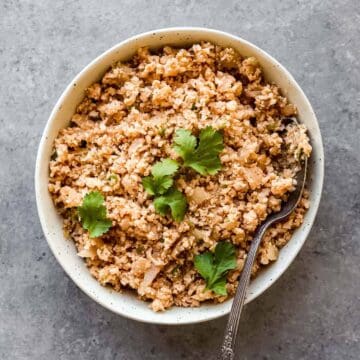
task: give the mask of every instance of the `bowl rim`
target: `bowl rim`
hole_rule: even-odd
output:
[[[47,231],[47,224],[46,215],[42,206],[42,197],[40,191],[40,165],[48,134],[53,125],[54,119],[59,109],[64,102],[73,86],[93,67],[104,58],[110,54],[121,51],[122,47],[135,41],[153,35],[187,32],[191,31],[196,32],[204,32],[204,35],[221,35],[241,44],[260,54],[280,69],[295,88],[302,98],[306,106],[311,112],[315,120],[313,125],[319,135],[317,139],[320,164],[318,164],[319,173],[316,202],[311,205],[314,214],[308,223],[308,226],[296,251],[293,251],[288,259],[287,264],[270,279],[262,289],[247,296],[245,303],[249,303],[271,287],[282,275],[289,267],[303,246],[310,232],[316,217],[320,203],[322,194],[324,178],[324,152],[322,138],[318,122],[313,109],[308,99],[302,89],[294,78],[286,68],[274,58],[256,45],[238,36],[219,30],[202,27],[193,27],[172,27],[153,30],[134,35],[114,45],[110,48],[102,53],[84,67],[70,82],[60,96],[52,110],[44,128],[39,145],[36,158],[35,171],[35,190],[37,209],[41,225],[44,235],[51,250],[56,259],[65,272],[85,294],[104,307],[117,314],[131,319],[147,323],[169,325],[181,325],[198,323],[212,320],[227,315],[230,310],[222,311],[216,311],[196,319],[192,316],[191,319],[183,318],[179,321],[176,319],[163,321],[159,313],[157,318],[153,317],[150,319],[137,316],[136,311],[122,312],[109,305],[96,296],[91,292],[66,269],[60,257],[57,253]],[[232,305],[232,298],[227,301]]]

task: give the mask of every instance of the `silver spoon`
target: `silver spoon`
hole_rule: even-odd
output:
[[[280,212],[271,214],[260,226],[256,231],[249,250],[241,275],[234,299],[226,328],[219,358],[219,360],[231,360],[235,359],[235,352],[236,338],[241,314],[244,303],[252,269],[254,261],[255,261],[258,249],[264,235],[269,226],[288,217],[291,214],[298,204],[302,196],[305,184],[307,169],[307,158],[305,157],[304,162],[302,167],[295,177],[297,184],[296,189],[290,195],[287,202],[283,206]],[[297,122],[294,118],[293,121]]]

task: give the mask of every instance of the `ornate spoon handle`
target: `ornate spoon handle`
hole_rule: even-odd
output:
[[[263,223],[256,232],[251,244],[239,282],[232,306],[225,332],[224,339],[221,349],[219,360],[231,360],[235,359],[235,343],[241,314],[244,303],[251,274],[252,267],[256,257],[258,248],[261,242],[263,236],[266,230],[272,222],[271,220]]]

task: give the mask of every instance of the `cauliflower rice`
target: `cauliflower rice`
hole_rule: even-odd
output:
[[[103,285],[110,285],[116,290],[133,289],[142,300],[151,301],[150,306],[155,311],[162,311],[172,306],[195,307],[205,301],[222,302],[233,295],[255,230],[270,213],[279,211],[288,194],[296,188],[294,177],[299,168],[299,157],[310,156],[311,150],[305,127],[286,124],[284,118],[296,115],[296,107],[288,102],[277,86],[266,82],[256,58],[243,58],[231,48],[222,48],[207,42],[184,49],[165,47],[155,53],[143,47],[126,63],[117,63],[107,71],[101,80],[88,88],[68,127],[60,131],[54,143],[54,151],[50,164],[49,190],[56,206],[64,221],[64,231],[75,243],[79,256],[83,258],[93,276]],[[214,176],[202,176],[194,171],[180,171],[175,182],[177,188],[187,197],[188,209],[183,221],[179,223],[156,213],[151,198],[142,187],[142,178],[149,175],[153,164],[164,157],[179,158],[171,146],[176,129],[185,128],[196,134],[203,128],[209,125],[223,132],[224,149],[220,154],[222,169]],[[205,283],[194,267],[194,256],[215,247],[218,241],[229,241],[236,246],[237,268],[227,274],[227,296],[220,296],[205,288]],[[288,242],[294,230],[300,226],[309,203],[306,191],[297,208],[287,220],[272,226],[263,239],[253,270],[253,276],[263,267],[277,259],[280,248]],[[112,220],[112,227],[107,233],[97,238],[91,238],[79,221],[76,210],[85,195],[92,191],[99,191],[104,195],[108,218]]]

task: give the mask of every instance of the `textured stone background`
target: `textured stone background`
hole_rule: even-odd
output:
[[[360,133],[359,129],[360,87],[360,13],[359,0],[319,1],[281,1],[277,0],[207,1],[86,0],[76,1],[14,1],[0,0],[0,245],[0,359],[68,360],[153,359],[215,359],[225,323],[225,318],[203,324],[179,327],[154,326],[139,323],[116,316],[99,306],[80,291],[64,273],[50,252],[41,230],[36,210],[33,179],[36,150],[49,113],[66,85],[88,62],[114,44],[134,34],[160,27],[188,25],[212,27],[233,33],[253,42],[272,54],[290,70],[308,95],[318,116],[326,150],[326,180],[320,211],[311,234],[304,248],[291,267],[273,287],[246,308],[241,327],[239,359],[359,359],[360,347],[360,221],[359,173]]]

